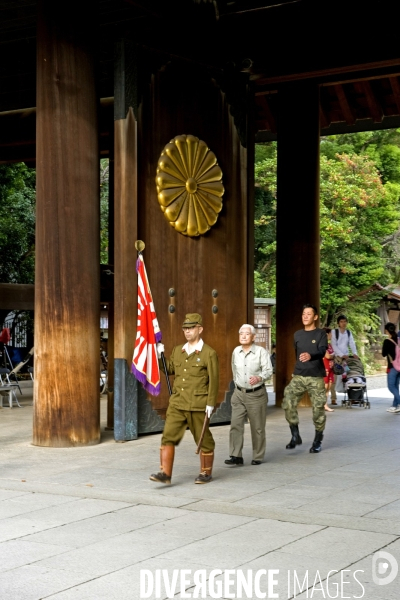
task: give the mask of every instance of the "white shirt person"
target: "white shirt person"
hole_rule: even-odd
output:
[[[252,465],[260,465],[264,456],[266,446],[265,427],[268,398],[265,386],[266,381],[272,374],[272,365],[269,354],[263,347],[257,346],[254,342],[256,330],[252,325],[244,324],[239,331],[239,339],[240,345],[235,348],[232,355],[232,369],[235,388],[231,401],[232,411],[229,445],[230,449],[230,458],[224,461],[227,465],[243,465],[242,451],[244,440],[244,427],[246,416],[249,420],[252,440],[253,456]]]
[[[331,336],[331,344],[333,348],[335,355],[347,359],[350,353],[349,347],[352,355],[357,357],[357,350],[353,335],[347,328],[347,319],[345,315],[340,315],[337,320],[338,325],[338,329],[333,329]]]

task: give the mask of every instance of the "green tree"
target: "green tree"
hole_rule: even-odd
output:
[[[384,186],[374,163],[367,155],[348,155],[344,154],[332,159],[321,156],[320,204],[321,250],[321,311],[327,323],[340,310],[355,293],[368,287],[377,281],[383,284],[389,283],[390,277],[387,267],[388,257],[382,243],[388,236],[397,230],[400,215],[397,200]]]
[[[109,235],[108,231],[109,223],[109,159],[101,159],[100,162],[100,264],[108,264],[109,260],[108,254],[109,240]]]
[[[0,282],[7,283],[34,283],[34,252],[35,230],[35,170],[28,167],[23,163],[11,165],[0,165]]]
[[[256,145],[255,179],[255,297],[275,297],[276,293],[275,273],[276,265],[276,179],[277,149],[276,142],[263,145]]]

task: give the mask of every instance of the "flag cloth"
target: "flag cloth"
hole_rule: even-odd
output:
[[[162,335],[158,324],[143,258],[140,253],[136,265],[136,270],[138,274],[138,306],[137,333],[132,363],[132,372],[135,376],[143,385],[146,390],[152,395],[158,395],[160,392],[160,373],[156,346],[157,342],[161,341]]]

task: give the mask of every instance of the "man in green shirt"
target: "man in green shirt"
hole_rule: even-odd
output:
[[[282,406],[292,434],[292,438],[286,448],[291,449],[303,443],[298,428],[299,420],[297,408],[298,404],[305,392],[309,393],[312,405],[312,412],[315,429],[315,437],[310,452],[317,453],[321,451],[321,447],[326,419],[324,407],[326,400],[324,379],[325,371],[323,360],[328,346],[327,335],[325,331],[316,327],[318,317],[317,308],[313,305],[307,304],[303,306],[302,319],[304,329],[296,331],[294,335],[294,343],[296,355],[296,362],[291,382],[285,388]]]
[[[202,317],[197,313],[189,313],[186,317],[182,327],[187,343],[173,348],[170,359],[166,361],[168,375],[175,375],[172,393],[169,402],[160,450],[161,471],[150,476],[150,480],[170,485],[171,480],[175,449],[183,437],[187,428],[189,428],[197,445],[200,439],[204,420],[204,412],[210,418],[217,401],[219,382],[219,366],[217,353],[201,339],[202,328]],[[215,443],[208,426],[203,439],[200,453],[201,469],[199,476],[195,480],[196,485],[211,482]],[[163,344],[159,343],[157,347],[158,357],[164,350]],[[161,361],[159,366],[164,370]]]

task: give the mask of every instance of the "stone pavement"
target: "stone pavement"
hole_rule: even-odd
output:
[[[400,576],[389,582],[400,559],[400,415],[385,412],[391,401],[387,389],[370,390],[371,410],[338,408],[328,416],[323,450],[318,456],[308,453],[314,435],[310,409],[301,409],[299,422],[304,444],[291,451],[284,449],[290,433],[282,410],[269,406],[267,421],[267,451],[263,465],[251,466],[251,446],[248,425],[245,433],[244,467],[229,467],[223,464],[228,455],[228,426],[213,427],[216,444],[214,481],[206,485],[193,485],[200,468],[189,431],[177,451],[172,486],[166,487],[149,481],[149,473],[158,470],[160,435],[150,435],[122,445],[114,442],[111,432],[104,432],[101,445],[83,448],[51,449],[31,446],[32,395],[28,386],[19,398],[24,408],[0,409],[0,600],[56,600],[138,600],[142,597],[259,598],[364,598],[370,600],[398,599]],[[102,427],[104,431],[106,403],[102,398]],[[151,576],[154,581],[153,593],[149,587]],[[145,585],[140,586],[141,571]],[[155,584],[160,576],[159,591]]]

